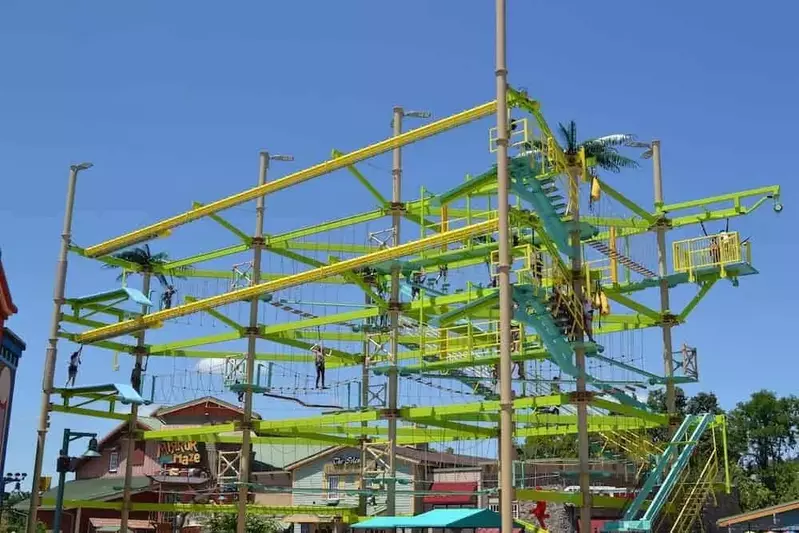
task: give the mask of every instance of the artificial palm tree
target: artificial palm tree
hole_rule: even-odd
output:
[[[167,263],[169,259],[167,252],[160,252],[153,255],[147,243],[141,247],[137,247],[119,252],[113,255],[114,258],[122,260],[140,267],[140,272],[152,273],[158,279],[162,286],[166,287],[170,285],[164,274],[155,271],[161,266]],[[123,281],[128,273],[125,269],[117,278],[118,281]],[[114,269],[120,268],[118,264],[106,264],[104,267]]]
[[[161,303],[163,308],[167,308],[171,307],[172,299],[176,291],[173,285],[161,271],[159,267],[169,263],[169,257],[166,252],[152,253],[148,244],[119,252],[112,257],[119,259],[138,266],[140,272],[153,274],[164,289]],[[179,272],[185,272],[186,268],[179,268],[175,274],[170,274],[170,278],[175,277],[182,278]],[[123,281],[127,275],[127,271],[123,271],[117,278],[118,281]],[[117,264],[106,264],[105,268],[121,268]]]
[[[570,121],[565,125],[559,122],[558,127],[563,145],[564,153],[568,156],[573,157],[578,155],[581,148],[585,150],[585,159],[594,159],[593,167],[617,173],[626,168],[637,168],[638,162],[619,153],[618,147],[627,145],[635,138],[631,134],[613,134],[587,140],[580,143],[577,136],[577,127],[575,121]]]

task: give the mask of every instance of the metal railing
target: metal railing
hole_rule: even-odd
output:
[[[748,241],[741,241],[739,232],[724,232],[716,234],[673,242],[673,261],[674,271],[678,273],[687,272],[692,276],[698,269],[719,267],[723,276],[726,266],[733,264],[746,263],[751,265],[751,249]]]

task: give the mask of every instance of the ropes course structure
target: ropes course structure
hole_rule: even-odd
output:
[[[644,400],[649,389],[665,387],[671,403],[675,386],[699,380],[696,347],[665,348],[661,341],[638,337],[648,330],[660,337],[685,321],[714,285],[758,274],[752,262],[752,244],[733,231],[674,240],[669,248],[654,241],[676,229],[688,234],[701,223],[744,217],[769,201],[780,210],[778,185],[669,204],[658,200],[650,211],[598,177],[596,161],[583,149],[573,152],[561,147],[541,112],[541,105],[522,91],[508,89],[510,156],[511,337],[513,434],[499,435],[500,336],[498,169],[490,165],[461,182],[437,180],[440,194],[423,189],[418,199],[387,199],[355,165],[495,114],[496,100],[435,121],[348,153],[334,151],[330,160],[266,182],[269,154],[261,154],[261,179],[256,187],[91,246],[70,245],[70,253],[127,271],[127,285],[88,296],[66,296],[58,336],[86,349],[85,360],[106,351],[141,362],[145,380],[52,389],[52,411],[129,422],[138,414],[119,409],[119,405],[168,404],[211,394],[234,397],[245,413],[237,423],[145,430],[144,440],[240,444],[242,459],[258,446],[350,446],[363,450],[359,487],[338,492],[366,496],[392,510],[399,495],[427,493],[400,487],[393,472],[398,447],[440,445],[461,448],[471,442],[495,458],[499,439],[512,439],[513,445],[589,433],[590,457],[581,451],[577,489],[540,489],[528,456],[513,464],[515,500],[620,508],[623,516],[608,529],[653,531],[668,513],[678,530],[688,531],[714,491],[730,489],[723,418],[707,414],[679,418],[670,403],[669,412],[655,412]],[[250,236],[220,213],[338,170],[348,172],[371,194],[373,209],[281,233]],[[121,259],[119,252],[155,239],[163,247],[182,236],[183,226],[209,218],[234,241],[188,257],[143,265]],[[588,486],[593,460],[611,453],[636,465],[631,499],[614,498]],[[247,494],[256,490],[244,459],[235,485],[239,504],[157,504],[197,512],[251,512],[281,517],[310,509],[249,504]],[[678,311],[675,303],[656,309],[643,302],[678,285],[696,286],[696,294]],[[273,415],[287,404],[326,412],[266,420],[252,415],[255,400]],[[155,302],[149,278],[176,279]],[[666,427],[671,434],[664,442],[652,439],[652,430]],[[487,155],[496,149],[497,128],[489,129]],[[153,504],[128,503],[128,510],[151,508]],[[485,142],[485,127],[468,130]],[[135,274],[142,274],[142,290],[133,288]],[[659,144],[655,145],[656,175],[659,180]],[[202,332],[212,325],[223,331]]]

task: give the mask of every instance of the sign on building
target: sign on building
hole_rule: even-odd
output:
[[[204,463],[205,457],[205,450],[203,444],[195,441],[184,441],[180,442],[160,442],[158,454],[159,458],[159,463],[163,465],[169,465],[189,467],[194,466],[200,466]]]
[[[333,457],[331,461],[324,465],[324,473],[328,475],[348,475],[359,474],[361,470],[361,460],[360,456],[350,455],[342,456]]]

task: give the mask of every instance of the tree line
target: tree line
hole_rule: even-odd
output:
[[[726,415],[731,480],[739,493],[742,510],[747,511],[799,499],[799,398],[793,395],[781,397],[772,391],[764,390],[756,392],[726,413],[720,406],[715,393],[700,392],[693,396],[687,396],[682,389],[676,388],[676,408],[680,415],[707,413]],[[577,439],[575,435],[550,437],[528,437],[518,451],[520,459],[565,458],[578,458]],[[665,395],[663,389],[650,392],[646,403],[656,412],[666,412]],[[668,428],[656,428],[649,431],[648,437],[655,442],[668,441]],[[601,455],[603,447],[598,439],[592,442],[592,453],[596,456]]]

